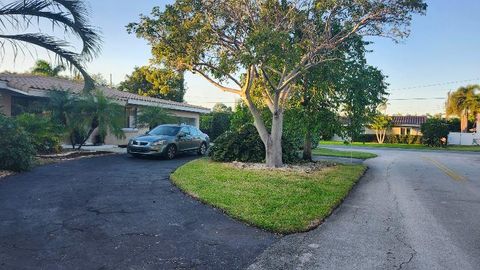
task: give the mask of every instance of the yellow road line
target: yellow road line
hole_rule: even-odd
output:
[[[449,176],[453,179],[457,181],[459,181],[466,180],[466,178],[464,176],[460,175],[454,171],[443,164],[431,158],[427,157],[421,157],[424,159],[431,162],[434,165],[439,169]]]

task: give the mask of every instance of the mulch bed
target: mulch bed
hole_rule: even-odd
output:
[[[247,163],[234,161],[230,165],[236,168],[244,169],[265,170],[275,170],[282,171],[297,172],[310,173],[324,169],[330,167],[336,166],[337,164],[333,162],[323,161],[319,161],[307,162],[295,164],[285,164],[281,167],[277,168],[273,168],[267,167],[265,163]]]
[[[112,154],[112,152],[106,151],[70,151],[72,152],[67,152],[63,153],[46,155],[37,155],[38,158],[45,159],[61,159],[59,160],[78,158],[78,157],[93,156],[109,154]]]

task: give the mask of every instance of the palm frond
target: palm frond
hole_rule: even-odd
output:
[[[22,25],[17,16],[21,15],[27,27],[32,23],[31,18],[44,18],[50,20],[54,26],[60,27],[76,35],[82,40],[83,44],[81,55],[90,60],[99,53],[101,45],[101,37],[97,29],[88,24],[87,17],[88,13],[82,1],[64,0],[59,0],[53,1],[59,9],[54,9],[50,1],[27,0],[14,2],[0,8],[0,16],[8,16],[8,20],[9,24],[18,29]],[[1,24],[5,27],[4,21],[0,18]],[[69,11],[68,13],[62,10],[61,7]]]
[[[24,42],[38,46],[43,48],[54,53],[59,56],[62,62],[66,62],[70,64],[78,70],[82,75],[84,79],[85,83],[84,90],[89,90],[93,89],[95,85],[94,81],[91,77],[86,71],[82,63],[82,59],[81,55],[71,51],[64,49],[69,44],[50,36],[42,34],[29,34],[7,35],[0,34],[0,38],[6,39],[15,42]]]
[[[85,83],[84,89],[88,91],[94,88],[94,81],[88,74],[83,66],[83,62],[92,60],[100,52],[101,42],[101,37],[97,29],[88,24],[88,11],[83,1],[79,0],[18,0],[2,6],[0,1],[0,51],[4,53],[4,48],[6,44],[10,44],[13,49],[15,58],[18,52],[25,54],[24,48],[28,47],[24,44],[32,44],[43,48],[56,54],[60,58],[61,65],[66,64],[71,68],[77,69],[83,76]],[[31,33],[21,33],[27,31],[33,24],[40,25],[40,19],[45,19],[51,21],[53,28],[58,27],[68,33],[72,33],[81,39],[83,46],[81,52],[71,52],[72,44],[64,40],[59,40],[50,35]],[[1,29],[14,30],[19,33],[10,34],[6,32]],[[60,71],[60,68],[54,72]]]

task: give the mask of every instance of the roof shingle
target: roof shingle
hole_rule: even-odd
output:
[[[392,124],[395,126],[420,126],[427,121],[427,116],[392,116]]]

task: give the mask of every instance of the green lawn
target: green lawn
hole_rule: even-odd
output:
[[[311,173],[271,170],[240,169],[226,163],[219,163],[204,159],[199,159],[188,163],[177,169],[171,176],[172,181],[185,192],[207,204],[217,207],[225,211],[228,215],[260,228],[279,233],[289,233],[305,231],[319,225],[344,198],[366,169],[364,165],[339,165]]]
[[[365,142],[367,143],[359,142],[353,142],[352,145],[355,146],[376,147],[379,148],[393,148],[412,149],[435,150],[439,150],[462,151],[471,151],[475,152],[480,151],[480,146],[447,146],[446,148],[440,147],[429,147],[424,145],[418,144],[392,144],[388,143],[380,144],[372,142]],[[339,141],[320,141],[320,145],[340,145],[347,146],[343,142]]]
[[[312,154],[314,155],[329,156],[342,157],[346,157],[351,158],[349,157],[360,159],[367,159],[377,157],[377,155],[372,153],[356,151],[346,151],[323,148],[317,148],[312,150]]]

